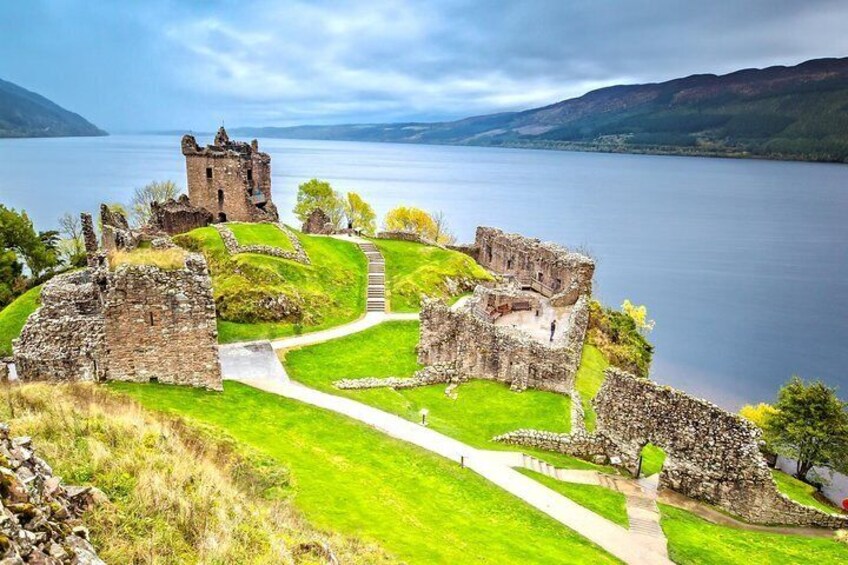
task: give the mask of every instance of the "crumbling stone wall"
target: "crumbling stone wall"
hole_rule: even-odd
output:
[[[123,265],[111,274],[105,297],[105,346],[108,353],[108,380],[147,382],[151,380],[171,384],[182,384],[221,390],[221,377],[217,354],[215,310],[210,279],[205,261],[199,254],[189,254],[183,269],[165,270],[152,266]]]
[[[377,233],[376,238],[379,239],[398,240],[414,242],[437,247],[444,248],[444,246],[417,233],[404,231],[382,231]]]
[[[44,285],[41,295],[41,305],[29,318],[18,339],[13,342],[14,359],[19,378],[26,380],[96,381],[102,379],[106,372],[104,340],[104,320],[101,289],[102,279],[98,280],[96,271],[91,268],[56,276]]]
[[[301,231],[304,233],[311,234],[328,235],[334,233],[334,227],[330,218],[322,208],[315,208],[310,214],[305,222],[303,223]]]
[[[194,229],[207,226],[213,222],[213,217],[210,211],[202,207],[193,205],[186,194],[182,194],[177,200],[171,199],[163,203],[151,202],[151,216],[149,224],[151,231],[157,231],[172,235],[188,232]]]
[[[502,381],[518,391],[528,388],[564,393],[568,393],[572,388],[582,346],[576,349],[564,346],[563,337],[550,346],[509,328],[496,326],[478,313],[472,305],[465,309],[453,310],[441,302],[426,299],[422,302],[420,339],[418,350],[419,362],[426,365],[453,365],[457,373],[467,377]]]
[[[188,195],[192,203],[211,212],[215,221],[236,221],[253,222],[278,220],[278,213],[272,200],[270,158],[269,154],[259,151],[256,139],[249,143],[231,141],[222,126],[216,135],[214,143],[201,149],[192,135],[183,136],[181,144],[186,161]]]
[[[591,295],[593,277],[595,265],[592,259],[584,255],[570,251],[559,245],[504,232],[496,228],[477,227],[474,251],[463,249],[470,254],[483,266],[496,273],[515,277],[523,286],[530,287],[550,298],[554,306],[574,304],[581,295]]]
[[[280,223],[276,225],[288,238],[294,249],[293,251],[285,250],[278,247],[260,244],[248,245],[241,245],[230,228],[222,224],[215,224],[214,227],[219,232],[227,252],[232,255],[240,253],[253,253],[271,256],[294,261],[308,265],[311,263],[309,257],[296,234],[284,224]]]
[[[18,377],[23,380],[52,380],[85,381],[118,380],[149,381],[196,386],[221,390],[221,376],[217,355],[217,334],[211,284],[205,261],[200,254],[189,254],[184,268],[168,271],[152,266],[123,265],[113,273],[106,268],[89,268],[55,277],[46,283],[41,294],[42,305],[27,321],[18,339],[12,343]]]
[[[105,565],[88,540],[88,531],[81,519],[84,512],[94,505],[105,501],[105,495],[97,489],[61,485],[61,477],[54,476],[51,467],[39,457],[29,436],[10,438],[8,424],[0,424],[0,472],[3,487],[0,491],[0,506],[3,518],[0,523],[0,563],[11,565],[27,563],[51,565]]]

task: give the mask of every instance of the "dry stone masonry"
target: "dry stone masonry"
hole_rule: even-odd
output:
[[[462,249],[473,256],[481,265],[498,274],[514,277],[522,287],[531,288],[549,298],[554,306],[574,304],[580,296],[590,296],[595,265],[592,259],[582,254],[570,251],[556,244],[509,233],[490,227],[477,227],[474,247]]]
[[[53,278],[43,286],[40,307],[27,321],[18,339],[13,342],[13,350],[18,376],[23,380],[101,381],[105,380],[156,381],[222,390],[221,375],[217,353],[217,331],[211,281],[205,260],[201,254],[186,254],[182,268],[165,269],[152,265],[122,265],[110,271],[106,255],[90,243],[86,233],[86,240],[90,267]],[[118,246],[135,244],[122,237],[112,238],[107,242]],[[153,240],[153,248],[171,246],[168,239]],[[84,217],[84,225],[91,226],[90,216]]]
[[[779,492],[759,448],[760,432],[753,424],[710,403],[669,387],[614,369],[607,369],[604,384],[593,402],[597,415],[596,433],[557,434],[532,430],[520,430],[495,438],[500,441],[560,452],[591,460],[617,463],[635,474],[642,449],[648,442],[663,449],[667,457],[660,476],[660,486],[715,505],[754,523],[848,528],[848,517],[828,514],[814,508],[800,505]]]
[[[284,250],[277,247],[265,245],[240,245],[235,235],[229,227],[223,224],[215,224],[214,226],[221,236],[226,250],[232,255],[240,253],[253,253],[271,256],[294,261],[307,265],[310,265],[310,260],[297,235],[290,229],[282,223],[278,223],[277,226],[289,239],[294,249],[293,251]]]
[[[84,511],[105,498],[100,492],[89,488],[63,486],[59,477],[54,476],[49,465],[37,455],[29,437],[10,438],[8,425],[0,423],[0,464],[2,515],[0,519],[0,563],[7,565],[33,563],[49,565],[105,565],[88,540],[88,531],[80,518]]]
[[[250,143],[231,141],[222,126],[218,131],[213,144],[201,149],[192,135],[184,135],[181,142],[182,152],[186,159],[188,194],[192,204],[210,211],[217,222],[236,221],[253,222],[278,220],[277,210],[272,201],[270,155],[258,150],[258,143],[255,139]]]
[[[212,223],[213,219],[212,213],[206,209],[192,204],[187,195],[183,194],[177,200],[171,199],[163,203],[151,202],[151,217],[149,225],[152,230],[170,235],[181,234],[197,228],[204,227]]]

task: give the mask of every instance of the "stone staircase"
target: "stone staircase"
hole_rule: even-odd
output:
[[[666,539],[660,524],[660,513],[656,502],[657,498],[658,475],[637,480],[629,479],[592,471],[565,469],[561,469],[530,455],[521,453],[521,466],[551,478],[565,482],[580,484],[597,485],[625,494],[627,515],[631,532],[655,539],[660,546],[662,551],[666,551],[665,547]]]
[[[385,260],[374,244],[369,241],[356,243],[368,259],[368,284],[367,289],[366,312],[386,312],[385,285]]]

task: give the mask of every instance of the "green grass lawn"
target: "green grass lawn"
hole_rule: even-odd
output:
[[[613,558],[580,536],[461,466],[393,438],[345,417],[228,381],[222,394],[183,387],[113,383],[109,388],[129,394],[148,408],[180,414],[218,427],[238,440],[291,468],[295,504],[316,527],[354,536],[378,544],[409,564],[452,563],[615,563]]]
[[[265,245],[279,248],[286,251],[293,251],[294,247],[289,238],[277,225],[265,223],[228,223],[227,225],[232,231],[240,245]]]
[[[302,332],[316,331],[353,321],[361,316],[365,309],[365,288],[367,284],[367,262],[360,250],[352,243],[330,238],[296,233],[311,261],[311,266],[270,256],[247,253],[228,258],[219,234],[213,227],[204,227],[174,238],[181,245],[205,252],[210,258],[214,294],[219,310],[219,341],[223,343],[290,336]],[[221,319],[222,303],[227,302],[236,311],[238,305],[243,305],[248,314],[237,319],[251,319],[251,315],[262,314],[256,311],[254,292],[275,293],[297,296],[304,304],[305,316],[304,321],[237,321]],[[252,227],[272,228],[285,238],[278,228],[268,223]]]
[[[384,256],[386,263],[386,278],[391,310],[398,312],[415,312],[420,310],[420,298],[425,295],[449,300],[454,297],[445,284],[446,279],[470,281],[492,280],[491,275],[467,255],[459,252],[407,241],[374,239],[373,242]],[[466,288],[456,294],[462,294],[470,290]]]
[[[642,460],[641,475],[647,477],[659,473],[662,469],[666,455],[664,451],[660,448],[651,444],[647,444],[642,450]]]
[[[580,394],[584,410],[586,429],[592,432],[595,428],[596,414],[590,402],[599,390],[605,378],[604,371],[610,364],[599,349],[589,344],[585,344],[582,352],[580,365],[575,378],[575,388]]]
[[[346,378],[383,377],[409,377],[418,369],[415,348],[418,341],[419,322],[387,322],[354,335],[287,352],[284,362],[291,378],[316,389],[351,398],[416,422],[420,421],[420,410],[426,407],[428,424],[434,429],[476,447],[488,449],[524,451],[559,467],[608,471],[610,469],[564,455],[508,445],[490,441],[494,436],[521,428],[534,428],[565,433],[570,431],[570,399],[564,395],[532,390],[516,393],[501,383],[479,380],[462,384],[457,390],[457,400],[449,399],[444,393],[446,384],[399,390],[387,388],[364,390],[341,390],[332,386],[332,382]]]
[[[772,468],[772,475],[777,485],[779,491],[798,503],[816,508],[828,513],[840,513],[839,509],[835,506],[826,503],[815,498],[816,488],[805,483],[788,474]]]
[[[662,517],[661,524],[668,540],[669,554],[673,561],[680,564],[750,565],[766,563],[771,564],[797,564],[814,563],[818,565],[848,563],[848,546],[827,538],[815,538],[800,536],[752,532],[710,523],[684,510],[660,504]]]
[[[12,352],[12,340],[18,337],[28,317],[37,309],[40,304],[40,293],[43,286],[39,285],[29,290],[17,298],[0,311],[0,356],[9,356]]]
[[[626,500],[624,494],[599,486],[570,483],[558,480],[527,469],[516,469],[520,472],[534,479],[555,491],[594,512],[628,529],[629,523],[626,510]]]

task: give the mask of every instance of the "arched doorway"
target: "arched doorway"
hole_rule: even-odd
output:
[[[637,464],[637,468],[636,477],[648,477],[660,473],[666,458],[665,452],[660,448],[650,443],[646,443],[639,452],[639,458]]]

